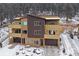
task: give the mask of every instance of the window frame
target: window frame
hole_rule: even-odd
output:
[[[41,26],[41,21],[34,21],[34,26]]]
[[[23,30],[22,29],[22,34],[23,34],[27,34],[27,30]],[[24,32],[26,31],[26,33]]]
[[[41,35],[41,30],[34,30],[34,35]]]
[[[21,33],[21,29],[17,29],[16,28],[15,33]]]

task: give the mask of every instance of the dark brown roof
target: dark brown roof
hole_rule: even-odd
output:
[[[47,20],[60,20],[60,17],[56,16],[38,16]]]
[[[30,16],[43,19],[46,20],[58,20],[56,21],[60,20],[60,17],[56,16],[41,16],[31,15],[27,15]]]

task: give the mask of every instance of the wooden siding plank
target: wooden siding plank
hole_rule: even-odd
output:
[[[21,25],[17,25],[11,24],[13,25],[9,25],[9,28],[21,28]]]
[[[10,36],[15,37],[21,37],[21,34],[11,33],[10,32]]]
[[[21,30],[27,30],[27,26],[21,26]]]
[[[46,35],[45,33],[44,38],[51,39],[59,39],[60,37],[60,35]]]

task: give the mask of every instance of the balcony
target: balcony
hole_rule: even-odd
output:
[[[58,29],[58,30],[62,28],[60,25],[45,25],[45,29],[50,29],[48,30],[53,29]]]
[[[27,38],[27,34],[22,34],[22,38]]]
[[[16,24],[12,24],[8,26],[11,28],[21,28],[21,25]]]
[[[61,25],[45,25],[45,33],[46,33],[50,30],[55,30],[57,35],[59,35],[62,31],[63,33],[63,29]]]
[[[59,39],[60,37],[60,35],[46,35],[45,33],[44,38],[49,39]]]
[[[21,37],[21,34],[19,33],[10,33],[10,36],[15,37]]]
[[[21,28],[20,21],[13,21],[15,22],[11,22],[13,23],[8,26],[11,28]]]

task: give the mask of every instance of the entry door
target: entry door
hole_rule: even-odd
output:
[[[29,39],[29,44],[33,46],[40,46],[40,39]]]
[[[34,46],[33,39],[28,39],[28,44],[32,46]]]
[[[34,46],[40,46],[41,44],[40,43],[40,39],[35,39],[33,40]]]

